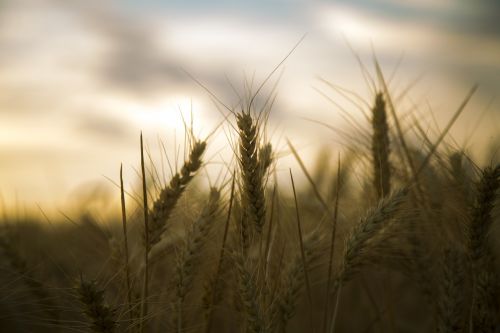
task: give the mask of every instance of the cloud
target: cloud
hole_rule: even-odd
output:
[[[465,4],[464,13],[471,12],[471,19],[467,22],[470,29],[477,34],[481,34],[496,38],[500,43],[500,26],[499,22],[500,2],[496,0],[488,0],[472,1],[472,2],[461,0]],[[458,27],[460,22],[456,22]]]
[[[355,46],[363,59],[371,59],[370,39],[372,38],[384,69],[393,69],[401,51],[407,51],[395,82],[409,80],[433,61],[439,71],[433,72],[441,81],[431,81],[432,89],[438,85],[454,92],[441,95],[447,108],[463,95],[463,87],[476,78],[494,90],[498,90],[500,65],[499,27],[495,16],[500,10],[497,1],[468,2],[464,0],[421,1],[371,0],[287,0],[229,1],[213,2],[198,0],[157,1],[153,0],[0,0],[0,143],[11,160],[3,177],[35,189],[45,179],[67,178],[69,187],[82,177],[113,173],[119,161],[137,161],[137,134],[141,129],[150,136],[182,133],[178,104],[189,113],[191,97],[195,102],[195,126],[210,132],[220,118],[207,93],[178,68],[183,67],[229,105],[235,105],[238,99],[224,76],[229,77],[239,93],[245,95],[244,79],[254,82],[254,89],[306,31],[311,33],[287,62],[284,76],[278,87],[279,95],[270,129],[297,114],[306,115],[329,122],[339,118],[328,104],[310,88],[316,74],[371,98],[365,90],[355,60],[335,29],[346,28],[359,37]],[[293,133],[299,140],[321,140],[319,132],[301,127]],[[46,172],[42,175],[31,175],[32,166],[42,161]],[[257,98],[257,105],[261,105],[273,85],[271,81]]]
[[[135,137],[136,133],[131,125],[125,121],[114,117],[104,115],[98,115],[94,113],[82,113],[76,120],[75,128],[82,136],[87,138],[91,137],[96,139],[96,141],[103,142],[109,142],[114,143],[118,142],[123,143],[133,137]]]
[[[168,84],[185,81],[185,77],[179,69],[174,60],[160,49],[155,38],[156,34],[153,27],[149,25],[138,15],[132,17],[117,8],[97,2],[84,3],[72,1],[64,4],[73,12],[84,29],[89,32],[103,43],[103,51],[99,61],[95,68],[96,74],[103,84],[140,95],[161,88],[168,89]]]
[[[386,18],[396,21],[418,25],[421,27],[432,26],[439,30],[457,34],[468,34],[476,36],[500,38],[500,26],[498,23],[498,14],[500,11],[500,2],[496,0],[483,0],[475,1],[459,0],[455,1],[449,0],[434,1],[428,0],[410,0],[406,1],[388,0],[355,0],[353,1],[341,0],[336,2],[336,5],[347,6],[357,11],[369,13],[375,15],[381,19]],[[323,1],[323,5],[331,5],[331,1]]]

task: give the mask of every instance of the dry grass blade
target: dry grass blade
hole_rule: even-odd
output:
[[[252,107],[254,101],[256,97],[257,97],[259,93],[268,81],[281,66],[290,56],[297,48],[302,42],[305,38],[307,34],[304,34],[288,53],[274,68],[267,76],[257,89],[256,91],[251,98],[248,107],[248,111],[250,111]]]
[[[312,178],[306,168],[300,156],[297,151],[289,140],[287,138],[287,143],[291,151],[305,175],[307,179],[310,184],[313,191],[318,200],[321,204],[329,216],[333,216],[330,209],[325,200],[324,200]],[[334,218],[333,223],[335,223],[335,219]]]

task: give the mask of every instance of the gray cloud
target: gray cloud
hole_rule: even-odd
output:
[[[199,66],[194,70],[189,67],[192,59],[198,59],[200,55],[194,55],[189,59],[181,59],[169,54],[159,46],[158,42],[155,38],[157,30],[147,22],[147,10],[131,13],[122,8],[107,6],[98,1],[90,1],[90,5],[75,1],[63,2],[67,7],[70,2],[70,7],[85,27],[94,32],[107,43],[106,47],[107,51],[96,70],[97,79],[108,88],[113,88],[123,90],[132,95],[142,96],[181,89],[185,91],[201,88],[180,68],[183,67],[210,89],[219,93],[221,98],[235,99],[231,88],[225,78],[225,71],[232,69],[229,64],[214,63],[210,66]],[[174,3],[170,9],[174,10],[182,8],[186,3]],[[243,19],[251,17],[253,12],[243,12],[238,14]],[[266,15],[277,15],[278,12],[270,11]],[[234,64],[238,64],[238,59],[235,59]],[[196,5],[196,0],[190,4]],[[168,35],[168,31],[162,33]]]
[[[483,0],[473,1],[463,0],[451,1],[445,4],[439,4],[439,0],[433,3],[429,1],[428,4],[422,4],[418,1],[372,0],[340,0],[336,3],[342,3],[362,11],[368,11],[375,14],[380,17],[385,17],[406,22],[413,22],[422,25],[432,25],[441,30],[446,30],[453,33],[466,34],[495,37],[500,39],[500,25],[498,21],[500,10],[500,2],[496,0]],[[325,3],[329,3],[329,1],[321,0]]]
[[[169,83],[185,81],[185,77],[179,69],[178,65],[166,54],[161,51],[153,37],[153,28],[149,27],[139,16],[132,18],[114,8],[107,8],[102,5],[89,5],[73,4],[73,9],[85,27],[91,31],[95,31],[98,37],[102,38],[106,41],[107,54],[102,59],[98,68],[98,74],[104,83],[120,89],[124,89],[128,92],[141,94],[161,88],[166,89]]]
[[[471,12],[476,13],[470,23],[470,28],[476,31],[477,33],[484,34],[495,37],[500,41],[500,2],[496,0],[482,0],[480,1],[464,1],[467,5],[467,7]]]

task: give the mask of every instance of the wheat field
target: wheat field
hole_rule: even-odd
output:
[[[105,223],[88,214],[59,223],[42,223],[36,218],[2,217],[0,241],[1,250],[0,329],[4,332],[315,332],[500,332],[498,263],[500,167],[492,154],[489,164],[479,163],[457,148],[448,132],[476,91],[473,87],[446,126],[435,139],[429,138],[418,120],[401,116],[379,70],[377,93],[371,97],[363,133],[352,132],[359,138],[340,152],[327,147],[318,158],[316,170],[308,170],[292,137],[279,149],[268,139],[272,98],[257,104],[255,90],[239,107],[224,109],[232,159],[221,166],[221,176],[207,186],[204,168],[211,161],[206,152],[212,137],[196,137],[192,128],[186,125],[185,159],[171,168],[167,178],[148,157],[141,133],[136,187],[125,188],[121,167],[115,195],[121,199],[121,217]],[[283,169],[279,160],[285,155],[293,156],[295,168]],[[278,181],[277,172],[287,175],[288,181]],[[298,176],[306,180],[296,187]]]

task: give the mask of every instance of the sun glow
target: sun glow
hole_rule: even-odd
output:
[[[140,101],[136,101],[123,98],[114,98],[103,101],[102,106],[117,116],[125,117],[125,120],[144,130],[159,130],[163,132],[166,130],[171,130],[183,132],[185,128],[196,127],[204,121],[204,117],[201,103],[187,96],[169,96],[146,102]]]
[[[201,114],[200,104],[188,97],[184,96],[174,96],[157,101],[149,105],[134,105],[133,107],[135,111],[131,115],[138,123],[143,124],[147,127],[159,128],[183,131],[187,127],[195,126],[194,121],[198,124],[202,115]]]
[[[361,39],[365,39],[380,35],[381,29],[368,20],[369,19],[351,11],[340,8],[331,8],[322,12],[324,25],[330,30],[344,34],[347,38]]]

